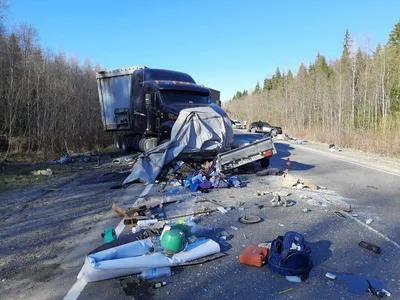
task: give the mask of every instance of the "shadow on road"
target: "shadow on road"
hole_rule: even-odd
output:
[[[274,144],[277,151],[277,154],[273,155],[270,162],[271,167],[278,167],[276,168],[284,169],[287,161],[287,158],[290,158],[291,168],[292,166],[291,171],[304,171],[309,170],[315,167],[314,165],[304,164],[296,160],[295,156],[291,156],[291,154],[290,150],[294,150],[294,149],[291,145],[283,143],[275,142]]]

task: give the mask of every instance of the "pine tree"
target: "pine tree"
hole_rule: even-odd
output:
[[[258,81],[257,80],[257,84],[256,85],[253,93],[255,94],[259,94],[261,91],[260,85]]]
[[[346,29],[346,30],[343,43],[342,60],[343,61],[349,61],[350,57],[350,48],[352,41],[350,37],[350,35],[348,29]]]
[[[389,35],[389,39],[388,44],[391,45],[400,45],[400,21],[397,23],[396,23],[392,31]]]

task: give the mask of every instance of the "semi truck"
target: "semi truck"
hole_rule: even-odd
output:
[[[143,65],[129,68],[97,72],[96,76],[104,130],[117,132],[116,137],[116,146],[126,152],[130,150],[147,151],[164,142],[169,140],[172,127],[182,109],[195,106],[209,106],[221,114],[225,114],[220,105],[220,92],[216,90],[197,84],[191,76],[185,73],[168,70],[148,68]]]

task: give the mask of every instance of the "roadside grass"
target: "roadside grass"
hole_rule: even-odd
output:
[[[350,148],[356,150],[377,154],[394,158],[400,158],[400,132],[394,130],[390,130],[375,132],[366,132],[359,130],[347,131],[343,131],[340,133],[330,133],[322,131],[321,128],[316,128],[305,130],[301,130],[294,128],[288,128],[286,131],[297,138],[307,139],[330,144],[334,144],[340,147]]]
[[[70,175],[92,166],[98,163],[97,157],[100,157],[101,161],[104,162],[103,154],[116,155],[123,155],[113,147],[115,146],[109,146],[105,148],[97,148],[89,154],[91,152],[83,152],[77,153],[71,152],[68,156],[73,157],[74,161],[64,164],[50,164],[46,161],[50,159],[59,159],[61,156],[53,155],[46,155],[42,152],[20,152],[14,151],[8,154],[7,158],[4,162],[0,162],[0,192],[24,186],[27,186],[48,181]],[[40,170],[45,170],[50,168],[52,171],[52,176],[37,175],[33,175],[31,171]],[[78,158],[82,155],[89,155],[92,159],[86,163],[83,162]],[[0,153],[0,158],[4,157],[4,153]]]

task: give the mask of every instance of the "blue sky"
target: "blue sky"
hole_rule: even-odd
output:
[[[385,43],[389,33],[400,17],[400,0],[369,1],[365,0],[285,0],[278,1],[260,0],[185,0],[140,0],[9,0],[8,22],[9,26],[25,22],[35,27],[38,31],[42,46],[71,55],[77,55],[82,62],[86,57],[108,69],[120,68],[138,65],[188,72],[197,82],[221,91],[221,98],[225,100],[231,98],[235,91],[254,88],[258,79],[262,85],[263,79],[272,75],[278,65],[282,71],[289,69],[296,71],[301,62],[308,63],[314,59],[318,51],[329,59],[334,59],[340,56],[344,33],[347,27],[359,46],[365,46],[366,37],[370,37],[373,47],[379,42]]]

